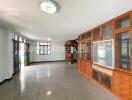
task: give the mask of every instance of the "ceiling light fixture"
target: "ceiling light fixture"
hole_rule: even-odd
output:
[[[57,12],[59,7],[57,3],[55,1],[51,0],[42,0],[41,4],[40,5],[41,10],[46,13],[49,14],[53,14]]]

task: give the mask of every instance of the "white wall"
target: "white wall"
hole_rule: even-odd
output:
[[[13,42],[12,44],[13,33],[8,29],[1,26],[0,27],[0,82],[4,81],[3,80],[11,78],[11,77],[13,73]]]
[[[37,55],[36,52],[36,41],[32,41],[32,45],[31,46],[33,49],[32,53],[31,51],[30,60],[32,62],[47,61],[54,61],[65,60],[65,55],[64,46],[64,42],[60,41],[52,41],[51,44],[51,55]],[[60,50],[57,50],[58,49]]]

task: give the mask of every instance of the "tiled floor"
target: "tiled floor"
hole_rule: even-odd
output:
[[[110,93],[103,90],[86,78],[79,73],[78,73],[76,69],[76,65],[68,65],[64,62],[56,62],[52,63],[49,63],[37,64],[27,67],[22,71],[20,75],[16,75],[11,81],[7,82],[0,86],[0,100],[117,100],[117,98]]]

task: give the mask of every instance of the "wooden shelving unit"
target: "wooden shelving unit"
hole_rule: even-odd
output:
[[[75,62],[77,60],[75,59],[74,58],[74,54],[75,50],[74,49],[78,50],[77,49],[77,47],[78,45],[76,40],[69,40],[65,42],[65,56],[66,62],[71,64]]]
[[[130,11],[128,12],[102,24],[93,29],[82,34],[79,37],[78,47],[80,51],[80,55],[78,59],[78,63],[77,64],[79,72],[88,77],[89,77],[97,82],[100,86],[104,87],[121,98],[123,100],[132,100],[132,51],[132,11]],[[96,64],[94,64],[93,59],[93,43],[96,42],[107,40],[111,40],[112,38],[114,42],[114,69],[110,69],[106,67]]]

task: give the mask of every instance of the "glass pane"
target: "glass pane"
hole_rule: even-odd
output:
[[[92,36],[91,32],[88,32],[87,34],[87,38],[91,38],[91,34]]]
[[[89,40],[87,44],[87,59],[91,61],[91,40]]]
[[[106,41],[107,40],[100,42],[94,42],[93,47],[94,45],[93,51],[94,59],[93,60],[95,64],[98,64],[104,66],[104,67],[113,68],[113,62],[114,64],[113,59],[114,59],[113,54],[113,48],[112,50],[113,46],[113,40],[108,40]]]
[[[22,37],[19,37],[19,41],[22,42]]]
[[[82,54],[82,58],[85,58],[85,43],[82,43],[82,51],[81,49]]]
[[[17,41],[18,40],[18,36],[16,34],[15,36],[15,40]]]
[[[27,42],[25,38],[24,41],[25,44]]]
[[[41,49],[39,47],[39,42],[37,42],[37,49]]]
[[[43,46],[40,46],[40,54],[41,54],[45,53],[43,51]]]
[[[100,40],[100,29],[95,29],[97,30],[94,30],[93,36],[93,40]]]
[[[116,21],[116,29],[121,28],[126,26],[130,26],[130,17],[128,16],[125,17]]]
[[[48,46],[48,49],[51,49],[51,46]]]
[[[51,52],[52,51],[48,50],[48,54],[51,54]]]
[[[47,50],[49,48],[46,46],[44,46],[44,50]]]
[[[49,43],[45,42],[43,43],[44,42],[40,42],[40,45],[47,45]]]
[[[47,55],[48,51],[46,50],[45,49],[44,54]]]
[[[131,50],[130,43],[130,32],[125,32],[121,33],[118,33],[116,37],[116,49],[117,63],[118,67],[123,68],[121,69],[129,70],[129,72],[131,68],[130,55],[130,48]]]
[[[103,38],[106,39],[112,38],[112,25],[110,24],[108,24],[104,26],[103,29]]]
[[[48,43],[48,45],[51,45],[51,43]]]
[[[37,49],[37,55],[39,55],[39,49]]]

